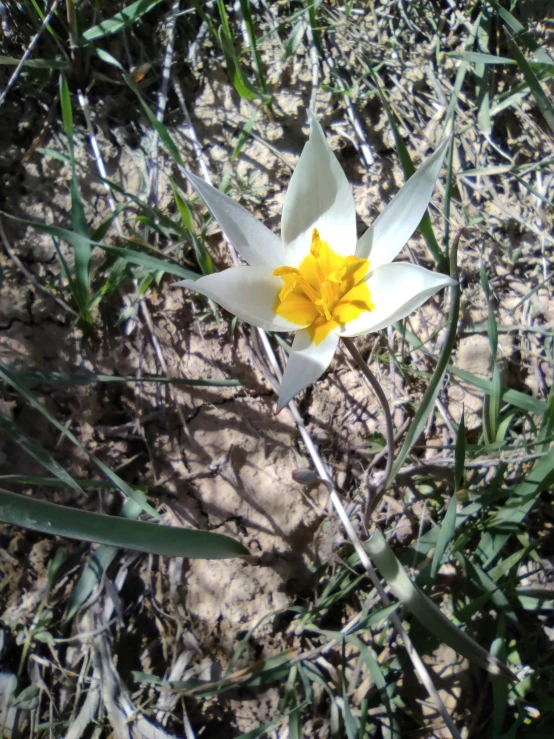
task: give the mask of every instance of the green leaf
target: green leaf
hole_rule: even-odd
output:
[[[554,109],[529,63],[510,33],[506,31],[511,50],[518,65],[544,118],[550,127],[554,132]]]
[[[370,75],[380,97],[393,133],[399,158],[407,181],[416,171],[405,143],[402,137],[393,112],[389,104],[381,85],[378,77],[374,69],[370,66]],[[438,266],[440,271],[446,271],[448,267],[447,260],[440,247],[434,234],[430,218],[427,210],[420,223],[418,228]]]
[[[491,678],[493,697],[492,724],[492,737],[501,737],[504,722],[508,705],[508,698],[509,688],[505,681],[494,677]],[[500,634],[491,645],[490,654],[502,661],[506,659],[506,652],[504,636]],[[499,630],[503,631],[501,623],[499,624]]]
[[[524,393],[501,386],[501,396],[503,401],[527,411],[537,414],[542,415],[547,405],[542,401]],[[488,380],[478,377],[469,372],[450,365],[447,370],[462,380],[482,390],[490,395],[494,390],[492,382]]]
[[[64,127],[67,138],[72,172],[71,185],[71,207],[74,236],[72,244],[74,248],[74,265],[75,271],[74,280],[70,285],[82,319],[89,324],[91,320],[89,309],[90,297],[90,266],[92,249],[90,243],[87,223],[83,203],[80,195],[76,172],[74,153],[73,132],[73,117],[70,92],[65,75],[60,75],[60,97]]]
[[[130,263],[145,267],[149,269],[174,275],[183,278],[197,280],[200,275],[182,267],[174,261],[169,259],[163,260],[147,253],[100,243],[88,238],[90,244],[122,258]],[[27,225],[41,232],[75,245],[81,239],[85,239],[73,232],[63,228],[19,218],[7,213],[2,213],[7,217]]]
[[[240,0],[240,5],[242,13],[247,30],[254,58],[257,79],[263,94],[267,95],[267,88],[265,82],[264,72],[262,62],[258,51],[257,44],[252,17],[250,10],[250,0]]]
[[[63,483],[67,486],[84,495],[84,492],[71,476],[43,447],[39,445],[12,421],[9,417],[0,412],[0,429],[19,445],[31,456]]]
[[[542,416],[546,409],[546,402],[516,390],[509,389],[502,385],[502,400],[512,405],[535,414]],[[460,369],[452,365],[447,365],[447,371],[461,380],[481,390],[490,395],[492,391],[492,385],[491,381],[481,378],[465,370]],[[416,347],[425,354],[436,361],[438,361],[437,355],[432,354],[414,334],[399,324],[394,325],[411,345]]]
[[[29,59],[22,64],[23,68],[34,69],[62,70],[67,72],[69,69],[69,65],[66,61],[62,60],[36,59]],[[20,60],[19,59],[7,56],[0,56],[0,65],[12,65],[16,66],[20,64]]]
[[[222,26],[220,27],[218,37],[225,59],[229,77],[238,94],[244,99],[253,100],[260,98],[266,103],[270,101],[272,97],[256,89],[243,74],[233,43],[231,38],[227,36]]]
[[[61,74],[60,79],[60,101],[62,113],[62,118],[65,132],[72,157],[73,143],[73,118],[71,100],[69,88],[65,76]]]
[[[138,0],[123,10],[112,17],[90,28],[81,35],[83,40],[89,42],[117,33],[133,24],[141,17],[163,1],[161,0]]]
[[[10,385],[37,410],[45,417],[68,439],[86,453],[91,460],[114,485],[118,489],[126,496],[134,500],[141,506],[143,510],[157,519],[162,518],[153,507],[144,501],[142,496],[138,493],[102,462],[97,457],[87,450],[69,429],[52,415],[19,380],[6,365],[0,362],[0,380],[6,382]]]
[[[0,518],[3,522],[39,531],[44,533],[131,549],[164,556],[203,559],[221,559],[248,555],[248,551],[243,545],[227,536],[206,532],[138,521],[64,507],[0,489]]]
[[[372,652],[364,642],[358,637],[353,635],[350,635],[346,637],[346,642],[355,646],[359,651],[364,661],[373,680],[375,686],[379,692],[381,703],[385,706],[388,716],[390,726],[394,726],[394,714],[393,705],[390,699],[387,689],[387,684],[380,664]]]
[[[140,377],[130,376],[118,376],[86,373],[74,374],[55,372],[46,373],[42,372],[13,373],[22,382],[74,386],[82,386],[98,382],[107,383],[153,383],[205,387],[239,387],[244,384],[238,380],[218,380],[145,376]]]
[[[63,621],[69,621],[87,601],[101,581],[105,572],[119,551],[117,547],[106,545],[101,545],[92,552],[79,580],[72,591],[64,612]],[[127,500],[124,505],[120,514],[124,518],[134,520],[138,519],[142,508],[132,500]]]
[[[389,486],[402,466],[408,454],[426,425],[428,417],[433,410],[436,399],[439,394],[456,338],[460,303],[460,288],[457,281],[454,286],[450,287],[450,304],[447,335],[435,370],[407,433],[402,447],[397,456],[386,483],[385,488]],[[458,279],[457,262],[457,240],[455,240],[450,255],[450,273],[453,279]]]
[[[432,600],[414,585],[389,546],[380,530],[376,528],[374,534],[364,545],[394,594],[422,625],[432,633],[435,637],[490,673],[509,680],[516,679],[508,667],[492,656],[468,635],[450,621]]]
[[[166,127],[157,117],[149,107],[131,78],[128,74],[123,74],[124,80],[137,97],[149,120],[170,155],[179,166],[184,166],[184,162],[181,156],[179,149],[173,141]]]
[[[459,51],[455,52],[450,52],[446,54],[447,56],[467,62],[478,63],[488,65],[513,65],[517,64],[514,60],[508,57],[502,57],[485,53],[470,51]]]
[[[502,7],[494,0],[488,0],[491,5],[495,8],[498,14],[502,19],[507,27],[509,27],[514,34],[517,34],[519,40],[523,42],[527,48],[533,51],[536,59],[540,62],[547,65],[554,65],[554,61],[545,49],[540,46],[536,41],[534,37],[509,11]]]
[[[65,487],[74,487],[55,477],[50,477],[27,475],[9,474],[7,475],[0,475],[0,481],[4,483],[29,486],[52,487],[56,488]],[[103,479],[85,479],[79,478],[74,481],[84,490],[89,489],[100,490],[104,489],[109,490],[117,489],[117,487],[113,482]]]
[[[304,19],[302,18],[294,24],[284,46],[283,59],[285,61],[291,57],[295,52],[305,33],[306,33],[307,25]]]
[[[508,532],[516,532],[523,521],[535,504],[541,492],[554,482],[554,452],[537,461],[535,465],[524,481],[517,485],[504,507],[494,514],[488,523],[488,527]]]
[[[456,523],[456,519],[457,497],[455,492],[451,498],[443,521],[439,531],[437,542],[432,561],[430,577],[431,581],[435,581],[443,561],[444,555],[448,546],[451,542],[455,533]]]
[[[464,485],[465,473],[466,439],[465,441],[465,418],[464,409],[462,406],[462,412],[460,421],[457,432],[455,451],[455,491],[462,489]]]

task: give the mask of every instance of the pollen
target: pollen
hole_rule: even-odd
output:
[[[333,329],[346,324],[359,317],[362,313],[372,311],[374,307],[368,286],[364,280],[369,270],[369,261],[352,256],[344,257],[332,250],[327,242],[321,239],[318,231],[315,227],[312,232],[312,240],[310,252],[297,268],[285,266],[275,269],[273,274],[281,278],[284,284],[279,291],[273,308],[274,312],[292,323],[307,326],[313,343],[319,344]]]

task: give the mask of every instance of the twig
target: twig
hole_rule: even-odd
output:
[[[325,57],[324,64],[328,67],[330,76],[334,73],[335,80],[337,81],[338,85],[344,93],[343,98],[346,108],[347,116],[355,134],[364,162],[370,170],[373,166],[375,161],[370,145],[364,132],[363,127],[359,119],[354,105],[348,91],[347,86],[337,70],[332,56],[329,54]]]
[[[197,160],[201,170],[203,178],[210,184],[213,184],[210,173],[205,161],[203,151],[190,117],[183,92],[179,81],[174,77],[172,81],[180,106],[188,126],[195,156]]]
[[[168,96],[169,86],[171,78],[171,68],[173,60],[176,19],[179,12],[180,4],[180,0],[173,0],[169,18],[167,24],[167,42],[164,57],[162,71],[162,82],[158,100],[156,115],[157,120],[161,123],[164,119]],[[152,149],[150,159],[152,167],[148,189],[148,197],[147,199],[149,204],[157,204],[158,190],[158,175],[159,171],[158,160],[158,154],[159,136],[157,130],[155,130],[152,142]]]
[[[9,91],[17,79],[23,66],[29,57],[43,31],[49,23],[57,7],[59,0],[54,0],[38,31],[33,38],[30,43],[9,80],[4,90],[0,95],[0,107],[1,107]]]

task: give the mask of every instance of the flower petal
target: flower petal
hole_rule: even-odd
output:
[[[257,267],[241,266],[227,269],[221,272],[205,276],[197,280],[185,280],[172,284],[196,291],[213,300],[225,309],[252,325],[268,331],[290,331],[305,327],[291,322],[273,312],[279,291],[283,285],[281,278],[275,277],[267,267]]]
[[[339,339],[337,335],[332,331],[318,344],[313,343],[309,334],[308,330],[301,330],[296,333],[292,347],[292,352],[289,357],[281,383],[278,402],[278,412],[292,400],[292,398],[320,377],[330,364],[336,349]]]
[[[183,169],[184,174],[203,199],[216,220],[235,249],[248,264],[254,266],[266,266],[272,269],[285,264],[285,253],[280,239],[271,231],[244,208],[232,199],[186,169]]]
[[[329,146],[320,125],[311,113],[311,133],[289,183],[282,212],[282,235],[286,256],[285,264],[296,267],[310,251],[313,228],[317,228],[323,241],[327,241],[333,250],[344,256],[354,255],[356,241],[356,223],[355,206],[351,188],[339,163]]]
[[[365,312],[349,323],[337,329],[337,333],[344,336],[354,336],[380,330],[402,319],[421,305],[430,297],[442,288],[456,284],[453,279],[443,274],[430,271],[424,268],[410,263],[398,262],[381,266],[371,272],[366,282],[375,308],[370,312]]]
[[[450,139],[446,138],[434,153],[426,159],[416,172],[409,179],[372,225],[359,240],[356,249],[356,257],[370,259],[372,269],[391,262],[397,255],[417,228],[428,206]]]

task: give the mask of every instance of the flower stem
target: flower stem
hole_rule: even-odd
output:
[[[392,418],[388,401],[384,392],[379,382],[363,358],[352,340],[346,337],[342,337],[343,342],[356,364],[369,382],[379,401],[384,413],[385,420],[387,451],[387,461],[383,479],[385,483],[369,498],[366,513],[366,523],[381,496],[380,493],[384,490],[385,484],[389,477],[392,468],[394,457],[394,435]]]

